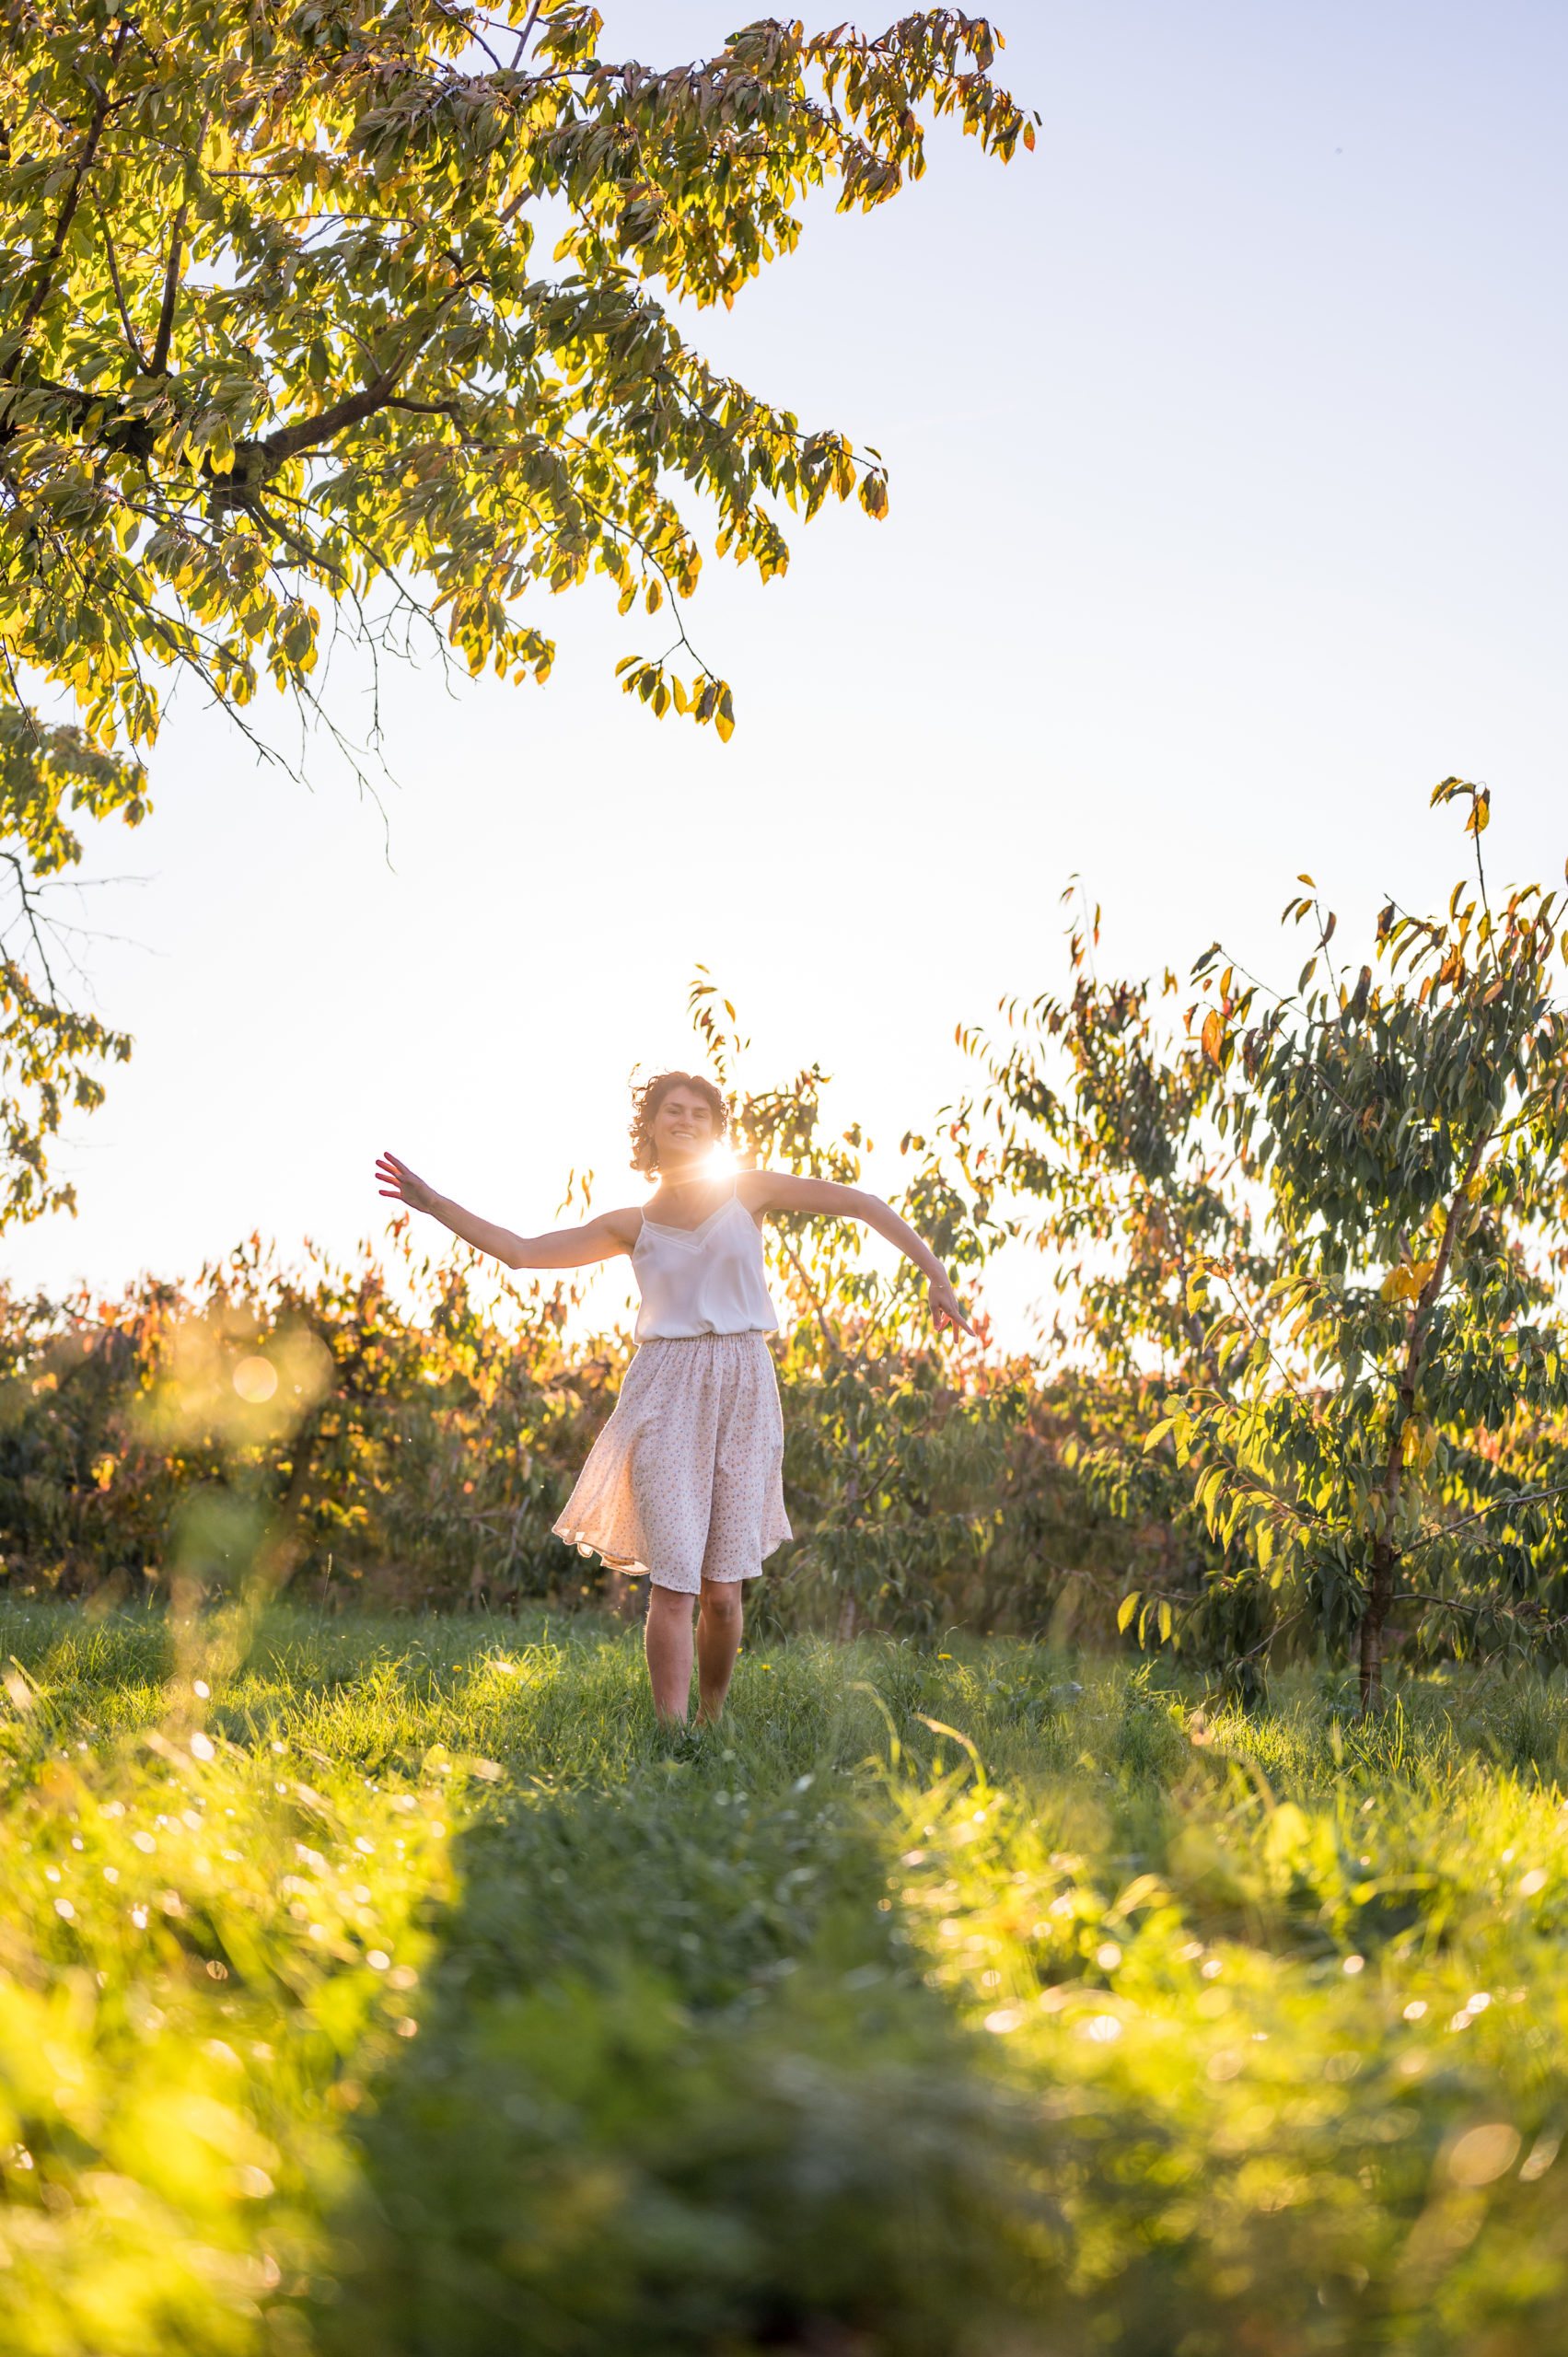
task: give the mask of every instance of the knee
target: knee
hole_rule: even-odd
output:
[[[660,1624],[690,1622],[693,1607],[697,1599],[688,1593],[650,1584],[648,1598],[648,1620]]]
[[[702,1615],[713,1625],[728,1626],[739,1623],[742,1618],[742,1602],[738,1583],[727,1583],[705,1588],[702,1593]]]

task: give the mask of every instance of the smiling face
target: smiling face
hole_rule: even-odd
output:
[[[659,1173],[672,1178],[691,1174],[696,1166],[705,1162],[717,1140],[717,1127],[712,1108],[699,1091],[679,1083],[661,1098],[648,1126]]]

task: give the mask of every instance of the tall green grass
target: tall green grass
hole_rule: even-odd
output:
[[[0,1957],[0,2345],[31,2353],[307,2351],[377,2357],[758,2351],[1153,2357],[1367,2350],[1507,2357],[1568,2345],[1568,2220],[1557,2150],[1568,2128],[1568,1703],[1559,1683],[1438,1678],[1405,1684],[1382,1721],[1364,1728],[1339,1678],[1297,1676],[1248,1718],[1125,1666],[1076,1663],[1028,1644],[748,1646],[723,1727],[678,1736],[654,1724],[633,1635],[594,1620],[382,1620],[279,1613],[260,1625],[1,1608],[4,1922]]]

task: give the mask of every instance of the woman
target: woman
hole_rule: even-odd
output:
[[[432,1215],[468,1243],[510,1268],[569,1269],[629,1255],[641,1296],[636,1351],[613,1413],[598,1437],[554,1531],[612,1567],[650,1576],[645,1649],[655,1704],[661,1720],[685,1722],[693,1661],[692,1599],[701,1598],[694,1640],[702,1720],[716,1720],[726,1696],[742,1631],[741,1585],[791,1534],[782,1495],[783,1424],[776,1381],[764,1337],[779,1324],[766,1284],[760,1223],[772,1211],[856,1218],[898,1246],[928,1278],[935,1324],[970,1331],[946,1271],[913,1230],[879,1197],[839,1184],[760,1169],[716,1175],[711,1160],[728,1126],[725,1098],[706,1077],[669,1071],[633,1093],[633,1168],[659,1181],[645,1205],[605,1212],[577,1226],[527,1239],[481,1219],[436,1192],[390,1153],[377,1163],[381,1193]]]

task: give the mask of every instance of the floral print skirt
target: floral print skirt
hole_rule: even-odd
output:
[[[613,1411],[598,1438],[554,1532],[585,1554],[598,1552],[610,1566],[650,1576],[655,1585],[695,1596],[703,1581],[738,1581],[758,1576],[764,1558],[791,1538],[782,1491],[783,1422],[772,1356],[760,1331],[651,1340],[639,1347]]]

